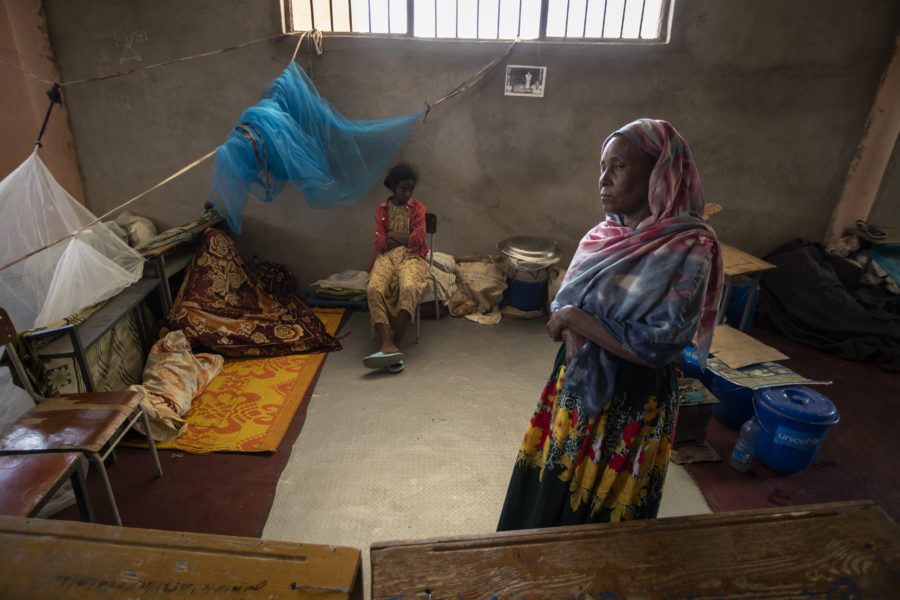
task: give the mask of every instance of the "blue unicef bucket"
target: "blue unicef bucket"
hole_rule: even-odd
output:
[[[539,310],[543,309],[546,301],[547,285],[547,281],[525,281],[509,277],[507,277],[507,282],[508,286],[506,296],[507,303],[511,306],[524,312]]]
[[[839,422],[840,416],[835,406],[827,397],[805,386],[786,386],[761,390],[756,399],[756,414],[762,427],[755,448],[755,456],[767,467],[783,473],[794,473],[808,468],[813,461],[826,435],[828,429]]]
[[[712,379],[710,390],[719,402],[713,406],[713,414],[719,421],[728,426],[736,429],[741,427],[753,414],[753,407],[754,391],[750,388],[736,384],[710,371]]]

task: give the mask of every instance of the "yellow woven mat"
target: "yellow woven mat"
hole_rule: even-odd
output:
[[[312,353],[253,359],[227,359],[222,371],[192,403],[191,407],[184,417],[188,424],[186,432],[174,441],[156,444],[158,448],[180,450],[194,454],[206,454],[214,452],[272,452],[276,450],[327,353]],[[334,335],[340,323],[344,309],[315,308],[315,312],[330,334]]]

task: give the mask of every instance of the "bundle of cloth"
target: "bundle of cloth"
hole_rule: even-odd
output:
[[[323,298],[348,301],[365,301],[369,272],[358,270],[345,270],[314,282],[311,286],[317,295]]]
[[[368,271],[354,270],[345,270],[314,282],[311,286],[317,296],[330,299],[354,301],[365,301],[369,275]],[[449,254],[438,252],[430,252],[428,259],[433,267],[428,275],[429,280],[420,298],[420,303],[433,302],[436,296],[438,301],[443,304],[447,304],[456,290],[456,277],[457,265],[455,257]],[[436,285],[432,285],[432,279]]]
[[[793,240],[764,258],[778,267],[762,275],[756,321],[761,326],[778,331],[789,338],[849,360],[871,362],[887,370],[900,372],[900,306],[895,295],[868,280],[863,269],[852,262],[829,253],[820,245],[802,240]]]
[[[209,353],[193,354],[189,342],[182,331],[172,331],[154,345],[150,352],[144,367],[142,385],[130,385],[129,390],[142,394],[142,403],[148,415],[151,435],[155,441],[171,441],[182,435],[188,426],[183,416],[189,410],[193,400],[205,390],[211,380],[221,372],[225,359],[220,355]],[[145,433],[143,424],[140,420],[135,426],[140,432]]]
[[[325,330],[325,326],[305,301],[294,293],[296,281],[282,265],[269,262],[255,264],[245,259],[232,239],[224,231],[210,228],[204,234],[165,323],[164,332],[182,330],[195,351],[201,348],[229,357],[267,357],[306,352],[326,352],[340,350],[341,344]]]

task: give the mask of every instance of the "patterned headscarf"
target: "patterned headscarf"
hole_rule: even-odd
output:
[[[569,267],[561,288],[551,306],[554,312],[563,306],[574,305],[597,317],[609,333],[628,350],[647,362],[661,367],[672,361],[695,336],[699,359],[704,367],[717,317],[723,274],[719,246],[714,231],[703,219],[704,197],[697,170],[687,143],[668,122],[659,120],[639,119],[611,134],[602,145],[604,150],[614,136],[622,135],[657,160],[648,182],[651,214],[633,229],[624,225],[621,215],[607,214],[607,218],[583,237]],[[565,387],[582,398],[591,416],[596,416],[613,393],[620,358],[588,340],[567,366]]]

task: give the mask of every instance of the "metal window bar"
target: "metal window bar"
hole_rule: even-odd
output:
[[[611,32],[607,26],[608,0],[604,0],[600,39],[623,39],[626,10],[629,3],[637,0],[624,0],[617,33]],[[566,20],[564,37],[577,37],[586,40],[590,1],[586,2],[580,35],[570,35],[570,20],[571,0],[566,0]],[[540,18],[538,39],[547,39],[547,25],[550,0],[541,0]],[[644,37],[644,20],[648,17],[646,9],[646,0],[640,0],[641,4],[638,35],[639,40],[654,39],[660,37],[659,26],[653,37]],[[404,35],[414,38],[415,16],[414,0],[405,0],[407,5],[407,29]],[[321,15],[316,13],[314,0],[309,0],[310,19],[313,30],[323,20]],[[336,0],[346,2],[350,21],[350,32],[361,33],[353,24],[352,0]],[[476,38],[481,38],[481,24],[480,20],[481,0],[476,2]],[[517,37],[522,34],[523,0],[518,1]],[[328,20],[331,32],[335,30],[334,17],[334,0],[329,0],[329,11]],[[657,17],[658,22],[662,22],[666,17],[670,8],[668,0],[663,0],[660,13]],[[454,37],[459,38],[459,0],[455,0],[455,20]],[[366,33],[372,33],[372,1],[367,0],[368,12],[367,16],[368,26]],[[434,36],[438,36],[438,0],[434,0]],[[500,39],[501,2],[497,4],[497,23],[495,39]],[[393,35],[390,15],[392,0],[388,0],[388,32]]]
[[[638,39],[643,39],[643,22],[645,13],[646,5],[646,0],[642,0],[641,11],[639,22]]]
[[[580,36],[582,39],[586,37],[586,30],[587,22],[589,11],[590,4],[589,0],[586,0],[585,4],[584,17],[582,21],[582,28]]]
[[[541,5],[539,28],[539,39],[545,39],[547,36],[547,24],[549,8],[549,0],[542,0]]]
[[[625,15],[627,10],[628,0],[625,0],[622,7],[622,15],[621,20],[619,24],[619,32],[617,38],[620,39],[622,38],[624,26],[625,19]]]
[[[608,7],[607,1],[604,1],[603,9],[603,13],[601,31],[601,37],[606,37],[606,21],[607,5]]]
[[[519,0],[518,5],[518,10],[517,33],[517,38],[521,35],[521,31],[522,9],[522,0]]]

